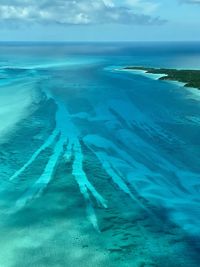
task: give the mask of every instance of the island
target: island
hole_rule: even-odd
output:
[[[187,87],[192,87],[196,88],[200,90],[200,70],[181,70],[177,69],[157,68],[145,67],[133,66],[123,67],[124,70],[139,70],[147,72],[146,73],[157,74],[161,74],[165,75],[159,78],[161,80],[165,80],[176,81],[184,83],[184,86]]]

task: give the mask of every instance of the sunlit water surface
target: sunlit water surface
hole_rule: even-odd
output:
[[[150,267],[196,267],[200,266],[200,139],[200,99],[198,90],[183,88],[181,84],[157,80],[158,77],[135,72],[121,71],[121,67],[129,65],[199,69],[200,65],[200,45],[189,43],[168,44],[164,43],[134,44],[0,44],[0,184],[0,267],[7,267]]]

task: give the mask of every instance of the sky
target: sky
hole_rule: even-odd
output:
[[[92,41],[96,42],[101,41],[195,41],[200,41],[200,0],[0,0],[0,41]]]

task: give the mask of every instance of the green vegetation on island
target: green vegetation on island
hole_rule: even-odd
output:
[[[162,77],[161,76],[160,80],[168,80],[177,81],[185,83],[184,87],[192,87],[200,89],[200,70],[181,70],[175,69],[155,68],[142,67],[134,66],[129,66],[124,68],[126,70],[139,70],[146,71],[146,73],[156,74],[160,74],[167,75]]]

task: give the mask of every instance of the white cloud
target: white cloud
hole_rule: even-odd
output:
[[[110,7],[114,7],[115,5],[113,0],[103,0],[103,2],[106,6]]]
[[[142,12],[146,14],[150,14],[155,11],[156,11],[159,6],[159,3],[154,1],[155,2],[143,0],[125,0],[125,1],[129,7],[132,7],[134,9],[138,9]]]
[[[86,25],[91,24],[109,23],[132,24],[162,24],[164,21],[157,17],[153,17],[151,13],[156,9],[157,5],[150,0],[74,0],[0,0],[0,18],[1,22],[6,22],[3,24],[9,24],[9,22],[20,23],[30,22],[35,23],[49,23],[68,24],[73,25],[82,24]]]

